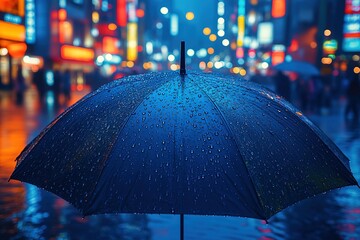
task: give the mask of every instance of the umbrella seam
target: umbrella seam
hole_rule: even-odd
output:
[[[316,137],[318,139],[324,144],[329,152],[333,152],[333,154],[341,161],[339,161],[341,165],[351,172],[351,168],[350,170],[341,159],[344,157],[347,158],[347,156],[341,152],[341,151],[337,145],[333,144],[332,148],[328,143],[332,143],[328,136],[322,132],[322,131],[305,116],[302,115],[300,116],[295,113],[300,111],[296,109],[293,109],[297,112],[292,111],[292,108],[288,109],[286,105],[287,102],[282,103],[279,99],[277,101],[275,97],[272,102],[276,104],[277,106],[278,107],[282,109],[282,111],[287,111],[297,118],[300,119],[299,123],[307,126],[314,131],[312,131]],[[242,86],[245,88],[250,91],[257,93],[258,92],[250,87]],[[351,180],[358,184],[357,180],[356,180],[353,176]],[[344,156],[343,157],[339,156],[338,152],[339,153]],[[332,149],[333,148],[337,151],[333,151]],[[301,119],[301,117],[305,119],[305,120]],[[334,162],[338,164],[338,161]],[[282,100],[285,101],[287,100]]]
[[[188,75],[188,77],[194,84],[196,86],[203,92],[214,106],[215,108],[218,112],[221,118],[224,122],[224,125],[230,133],[234,136],[234,135],[231,129],[230,128],[228,123],[223,114],[217,105],[207,93],[197,84],[196,85],[196,81],[189,76],[191,75]],[[234,143],[235,141],[236,148],[240,155],[245,167],[249,177],[250,181],[254,188],[256,192],[256,194],[255,195],[259,203],[259,205],[262,209],[264,213],[265,211],[263,207],[263,204],[257,193],[258,193],[257,188],[251,176],[248,168],[244,160],[244,158],[239,149],[239,144],[236,139],[237,138],[233,137]],[[268,219],[264,214],[260,214],[258,215],[263,217],[263,219]]]
[[[98,177],[95,185],[93,190],[92,191],[90,195],[89,193],[89,199],[88,203],[84,209],[89,209],[87,208],[93,204],[91,204],[94,200],[93,198],[94,196],[93,195],[97,187],[99,179],[100,179],[107,165],[106,162],[108,161],[104,161],[104,163],[101,172]],[[149,93],[141,100],[137,106],[135,106],[131,112],[131,113],[137,110],[139,106],[143,103],[146,98],[152,94],[158,89],[162,87],[169,82],[171,81],[169,80],[166,81],[166,82],[157,87]],[[118,140],[120,135],[124,128],[127,124],[129,120],[130,120],[132,115],[130,113],[129,115],[124,122],[124,123],[119,129],[117,134],[115,134],[114,141],[113,140],[114,146]],[[112,153],[114,147],[112,145],[110,148],[109,146],[108,154],[105,155],[108,156]],[[104,159],[106,159],[105,156]]]
[[[21,159],[23,155],[25,155],[33,149],[35,145],[34,143],[40,141],[51,128],[54,125],[65,115],[72,110],[72,109],[85,102],[92,98],[98,94],[101,93],[101,89],[104,87],[100,87],[100,88],[88,94],[72,105],[59,115],[44,128],[37,137],[32,140],[19,155],[15,160],[17,163],[16,168],[18,167],[21,162],[24,159]],[[124,84],[132,82],[133,81],[124,82],[126,81],[122,82],[118,82],[120,83],[116,87],[124,85]],[[19,160],[20,162],[19,164],[18,162]],[[8,179],[11,179],[11,175],[10,178]]]

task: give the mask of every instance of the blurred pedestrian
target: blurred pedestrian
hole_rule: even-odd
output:
[[[45,73],[44,68],[40,68],[37,72],[34,73],[33,82],[35,85],[37,89],[39,95],[39,99],[42,104],[46,90]]]
[[[66,69],[63,74],[63,80],[62,78],[63,84],[63,89],[62,89],[64,94],[65,100],[65,101],[69,101],[71,96],[71,74],[69,69]]]
[[[276,75],[274,76],[275,78],[276,91],[277,93],[288,101],[291,101],[291,83],[289,77],[285,75],[282,71],[278,71]]]
[[[20,62],[17,67],[17,72],[15,85],[16,103],[18,105],[22,105],[23,103],[24,96],[24,92],[26,88],[25,81],[25,79],[22,73],[22,65]]]
[[[357,121],[359,116],[359,108],[360,90],[360,86],[359,79],[358,75],[354,74],[350,82],[346,93],[347,97],[347,102],[345,110],[345,116],[347,119],[351,113],[352,115],[352,119],[355,121]]]

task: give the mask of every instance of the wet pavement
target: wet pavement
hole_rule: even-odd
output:
[[[32,140],[44,127],[68,106],[74,103],[90,90],[74,91],[70,100],[66,101],[61,95],[57,102],[54,93],[49,92],[44,96],[44,100],[40,103],[36,90],[31,88],[25,94],[23,103],[16,104],[15,94],[8,92],[0,92],[0,239],[135,239],[178,239],[179,233],[179,217],[175,215],[153,215],[113,214],[93,216],[82,218],[78,211],[65,201],[52,194],[31,185],[13,181],[7,181],[15,166],[15,159],[28,142]],[[271,218],[269,225],[260,220],[231,217],[205,216],[185,216],[185,239],[336,239],[360,239],[360,190],[356,187],[347,187],[306,200],[292,206]],[[327,134],[351,160],[351,167],[356,179],[360,181],[360,126],[345,120],[342,114],[344,100],[335,106],[334,110],[325,115],[312,114],[308,117]]]

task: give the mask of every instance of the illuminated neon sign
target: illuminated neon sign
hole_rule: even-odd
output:
[[[4,20],[7,22],[18,24],[21,24],[22,18],[19,16],[7,13],[7,14],[4,15]]]
[[[344,21],[343,32],[343,51],[348,52],[360,52],[360,1],[358,0],[346,0],[345,7]]]
[[[36,39],[36,33],[35,14],[35,0],[26,0],[25,7],[25,19],[26,37],[26,42],[29,43],[35,43]]]
[[[245,34],[245,12],[246,7],[245,2],[246,1],[240,0],[238,2],[238,28],[237,41],[237,45],[238,47],[242,47],[243,45]]]

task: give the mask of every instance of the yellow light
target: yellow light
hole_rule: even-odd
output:
[[[0,21],[0,30],[1,28],[0,35],[0,39],[12,40],[16,41],[25,42],[25,26],[23,25],[14,24],[2,21]]]
[[[322,63],[325,64],[331,64],[332,63],[332,59],[327,57],[323,57],[321,60]]]
[[[210,55],[214,53],[214,48],[211,47],[207,49],[208,54],[210,54]]]
[[[134,62],[132,61],[128,61],[126,65],[128,65],[126,66],[130,68],[134,67]]]
[[[240,72],[240,68],[238,67],[234,67],[232,70],[234,74],[238,74]]]
[[[213,63],[212,62],[208,62],[207,65],[208,68],[213,68]]]
[[[360,56],[358,55],[353,55],[352,58],[353,61],[360,61]]]
[[[178,68],[177,64],[171,64],[170,67],[171,70],[174,71],[178,70]]]
[[[205,35],[209,35],[211,33],[211,29],[207,27],[206,26],[203,30],[203,34]]]
[[[186,15],[186,19],[190,21],[194,19],[194,13],[192,12],[187,12]]]
[[[238,28],[237,41],[237,45],[238,47],[242,47],[243,46],[243,42],[245,34],[245,16],[238,16]]]
[[[111,23],[108,25],[108,29],[113,31],[117,29],[117,25],[113,23]]]
[[[98,23],[99,21],[99,13],[97,12],[93,12],[92,15],[92,20],[94,23]]]
[[[357,74],[359,74],[360,72],[360,68],[359,67],[355,67],[354,69],[354,73]]]
[[[236,46],[236,42],[232,42],[230,46],[232,50],[236,50],[237,44]]]
[[[214,42],[215,40],[216,42],[217,36],[215,34],[211,34],[209,37],[210,41]]]
[[[127,59],[131,61],[136,61],[136,60],[138,56],[137,46],[138,46],[137,23],[128,23],[127,30]]]
[[[240,73],[241,76],[245,76],[246,74],[246,70],[244,69],[240,69],[239,73]]]
[[[202,70],[205,70],[206,68],[206,63],[203,61],[202,60],[199,64],[199,68]]]
[[[330,36],[331,35],[331,31],[327,29],[324,31],[324,35],[326,36]]]

